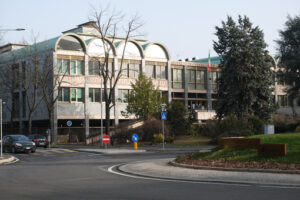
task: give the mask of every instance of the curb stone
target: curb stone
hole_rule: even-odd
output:
[[[10,155],[10,157],[2,160],[0,160],[0,165],[5,164],[9,164],[17,161],[20,160],[15,157]]]
[[[183,164],[172,161],[171,160],[168,164],[175,167],[189,168],[192,169],[210,170],[227,171],[247,172],[255,172],[272,173],[289,174],[300,174],[300,170],[283,170],[265,169],[261,169],[243,168],[231,168],[213,167],[202,166]]]

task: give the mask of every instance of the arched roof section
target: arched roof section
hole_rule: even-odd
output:
[[[132,39],[131,39],[127,42],[125,51],[124,56],[127,57],[140,58],[144,58],[144,52],[142,47],[139,43]],[[120,42],[116,42],[115,46],[117,47],[117,56],[122,56],[125,45],[125,41],[118,41]]]
[[[104,56],[105,52],[105,51],[102,39],[98,38],[93,38],[92,40],[86,41],[88,45],[87,49],[89,50],[87,51],[89,55]],[[109,53],[111,56],[115,56],[116,54],[116,49],[113,43],[111,43],[108,39],[104,39],[104,40],[106,51],[109,51]]]
[[[87,50],[87,48],[84,41],[76,34],[72,33],[67,33],[59,37],[59,38],[56,43],[55,47],[55,51],[60,50],[75,51],[79,51],[86,52]]]
[[[153,42],[149,43],[142,45],[144,49],[145,53],[145,57],[152,58],[164,58],[168,60],[170,60],[170,55],[168,49],[162,44],[158,42]]]

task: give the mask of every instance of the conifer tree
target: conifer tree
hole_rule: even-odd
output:
[[[240,118],[247,118],[252,115],[255,115],[264,120],[270,119],[271,115],[274,110],[274,106],[271,87],[272,83],[272,73],[270,69],[270,58],[266,49],[263,32],[256,26],[254,28],[248,17],[244,16],[244,17],[239,16],[237,24],[229,15],[226,22],[222,21],[222,27],[216,27],[216,36],[218,37],[218,41],[214,41],[214,49],[221,57],[221,62],[220,67],[222,70],[222,76],[218,79],[219,88],[218,93],[217,116],[220,120],[225,116],[234,115]]]
[[[292,86],[290,90],[288,91],[290,96],[294,98],[300,95],[300,15],[293,18],[292,18],[288,15],[288,19],[285,24],[285,29],[280,31],[280,40],[278,41],[277,42],[279,46],[279,51],[281,59],[281,62],[286,69],[286,80],[288,84]]]
[[[156,89],[155,88],[152,82],[151,78],[147,78],[143,73],[140,73],[138,78],[134,84],[133,83],[131,84],[132,90],[130,90],[128,97],[127,95],[128,103],[128,104],[126,108],[126,112],[122,114],[127,116],[133,114],[139,119],[147,119],[148,117],[158,113],[161,108],[160,104],[165,103],[165,97],[161,97],[161,96],[160,92]]]

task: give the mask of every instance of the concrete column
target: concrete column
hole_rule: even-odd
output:
[[[118,125],[119,123],[118,115],[119,113],[119,104],[117,100],[118,98],[118,83],[115,88],[114,95],[115,93],[115,102],[114,111],[115,125]],[[116,56],[114,59],[114,64],[116,73],[118,73],[120,69],[119,70],[118,59]]]
[[[184,83],[184,99],[185,105],[188,109],[188,83],[187,79],[188,80],[187,68],[188,67],[184,66],[183,71],[183,75],[184,81],[183,79]]]
[[[146,64],[145,59],[142,59],[141,62],[141,70],[145,75],[146,71]]]
[[[167,71],[168,87],[168,102],[169,104],[172,100],[171,92],[172,88],[172,77],[171,72],[172,74],[171,67],[171,61],[168,61],[167,64]]]
[[[84,67],[85,81],[84,85],[85,93],[84,108],[85,124],[84,122],[85,126],[85,133],[86,139],[89,135],[89,112],[88,108],[89,100],[89,95],[88,78],[88,55],[85,55],[84,58]]]
[[[57,144],[58,126],[58,115],[57,117],[58,104],[57,100],[56,100],[53,106],[53,122],[54,126],[53,129],[54,134],[53,143],[56,144]],[[55,81],[55,77],[57,73],[57,57],[56,53],[53,53],[53,85],[54,90],[53,91],[53,100],[55,100],[58,95],[58,89]]]
[[[211,77],[210,72],[207,67],[206,79],[207,93],[207,110],[210,111],[212,110],[212,106],[211,95]]]

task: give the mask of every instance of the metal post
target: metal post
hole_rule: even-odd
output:
[[[163,150],[165,150],[165,144],[164,146],[165,141],[164,137],[165,139],[164,126],[164,120],[162,120],[162,125],[163,139]]]
[[[2,129],[2,99],[0,99],[0,105],[1,103],[0,107],[1,111],[0,112],[1,113],[0,116],[1,114],[0,118],[1,116],[0,122],[1,126],[0,124],[1,128],[0,126],[1,131],[0,129],[1,135],[1,159],[3,156],[3,144]]]
[[[102,76],[101,78],[101,83],[100,84],[101,88],[100,86],[101,98],[101,145],[103,148],[103,120],[102,111],[103,113],[102,109],[103,110],[102,106],[103,108],[102,99],[103,101],[103,97],[102,93],[103,95],[102,88]]]

